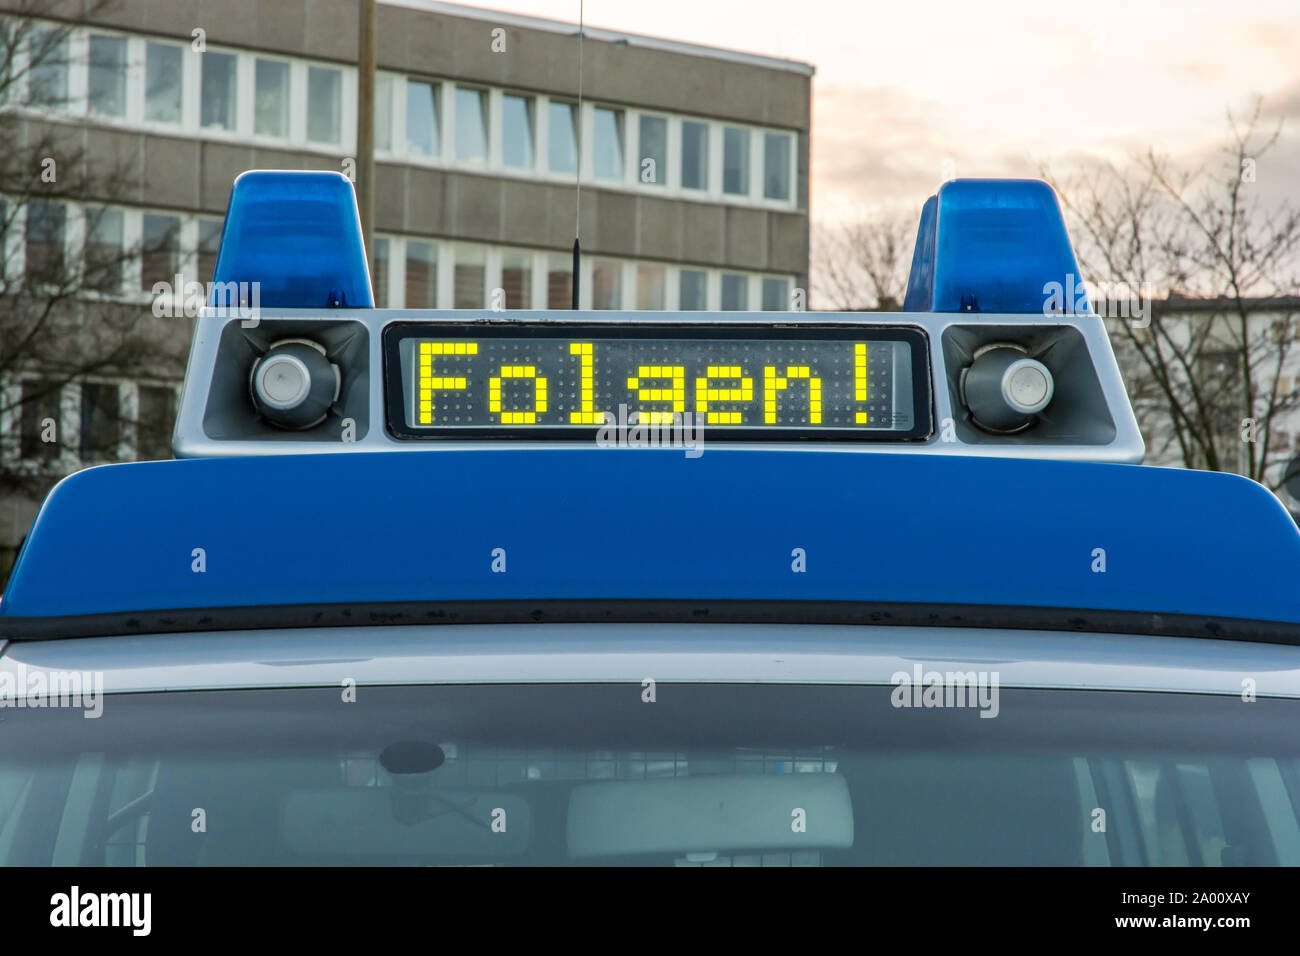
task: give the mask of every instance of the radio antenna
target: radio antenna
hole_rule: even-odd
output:
[[[584,13],[585,0],[580,0],[580,17],[578,38],[579,54],[578,85],[578,97],[575,121],[575,141],[577,148],[575,167],[575,238],[572,251],[572,275],[571,288],[572,292],[571,307],[575,311],[579,309],[580,295],[580,207],[583,116],[582,112],[583,92],[583,39],[585,18]]]

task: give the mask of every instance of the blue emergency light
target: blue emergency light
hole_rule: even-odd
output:
[[[1079,283],[1078,268],[1056,197],[1046,182],[1027,180],[955,180],[946,183],[923,207],[904,305],[906,311],[1043,314],[1050,283],[1060,283],[1059,288],[1073,288]],[[1063,312],[1071,312],[1073,303],[1064,303]]]
[[[345,176],[330,172],[252,171],[237,177],[232,190],[214,274],[210,306],[249,306],[255,293],[260,308],[373,308],[373,298],[353,186]],[[234,289],[255,290],[245,302],[235,299]]]
[[[208,308],[198,321],[173,445],[184,461],[98,466],[58,484],[40,511],[0,604],[0,637],[21,638],[258,627],[522,620],[726,620],[1013,627],[1300,641],[1300,534],[1279,501],[1258,484],[1233,476],[1137,466],[1144,447],[1100,318],[1045,309],[1043,287],[1077,270],[1053,192],[1041,182],[951,181],[924,208],[904,314],[614,313],[374,310],[351,183],[334,173],[257,173],[241,175],[234,188],[216,271],[218,283],[261,283],[261,312]],[[670,447],[622,436],[628,403]],[[699,448],[673,447],[672,432],[688,413],[703,430]]]

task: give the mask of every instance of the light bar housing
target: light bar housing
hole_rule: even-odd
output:
[[[209,308],[198,319],[172,446],[178,457],[384,451],[422,452],[483,447],[592,447],[596,429],[589,437],[536,439],[513,437],[411,441],[396,435],[390,427],[383,334],[391,326],[423,325],[434,338],[441,328],[461,332],[476,325],[498,330],[514,325],[542,325],[550,329],[608,327],[610,335],[644,326],[682,330],[682,337],[743,326],[843,328],[846,336],[863,329],[911,329],[923,339],[934,394],[922,397],[929,405],[929,434],[885,441],[748,441],[746,448],[822,448],[848,452],[1020,457],[1137,463],[1143,459],[1144,445],[1101,319],[1095,316],[980,315],[977,320],[950,313],[596,312],[546,311],[506,312],[451,310],[273,310],[255,319],[240,319]],[[247,369],[271,344],[286,338],[318,341],[341,374],[339,399],[325,420],[314,428],[289,433],[259,419],[248,398]],[[991,434],[974,425],[960,398],[960,377],[978,349],[993,342],[1013,342],[1052,371],[1056,392],[1034,426],[1014,434]],[[716,429],[716,439],[704,434],[711,447],[728,444],[725,429]]]
[[[909,351],[926,362],[911,369],[912,382],[927,381],[904,412],[915,425],[897,434],[850,442],[852,429],[712,429],[711,445],[744,440],[750,448],[821,447],[844,451],[1051,458],[1140,463],[1145,449],[1101,319],[1053,308],[1048,291],[1054,282],[1066,287],[1078,269],[1053,191],[1044,182],[1015,180],[956,180],[945,184],[923,209],[904,313],[432,311],[375,310],[352,184],[338,173],[257,171],[241,175],[233,188],[217,264],[213,296],[197,323],[172,447],[179,457],[382,451],[424,451],[512,445],[588,448],[592,440],[541,418],[512,430],[490,423],[475,437],[446,428],[437,436],[402,427],[395,370],[386,364],[385,340],[396,326],[426,328],[430,338],[454,327],[500,331],[514,325],[520,337],[564,335],[567,328],[608,329],[608,338],[648,336],[648,327],[660,327],[663,340],[738,336],[745,325],[772,335],[808,336],[816,326],[851,339],[893,330],[915,339]],[[246,382],[251,366],[279,340],[314,342],[339,373],[338,396],[319,425],[292,432],[272,426],[248,401]],[[1051,403],[1016,433],[996,433],[975,420],[962,399],[961,377],[979,352],[1006,343],[1047,368],[1055,385]],[[617,382],[606,381],[601,406],[617,404]],[[498,382],[519,372],[518,366],[488,378]],[[491,389],[471,400],[489,401]]]

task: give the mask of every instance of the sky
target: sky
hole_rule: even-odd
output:
[[[1203,0],[1101,0],[1066,4],[1055,0],[857,0],[584,0],[588,25],[801,60],[813,64],[812,213],[814,223],[848,219],[869,208],[917,209],[951,169],[958,176],[1034,176],[1043,162],[1063,174],[1096,158],[1122,164],[1151,147],[1190,167],[1213,161],[1227,133],[1226,110],[1245,114],[1259,96],[1270,126],[1284,120],[1283,140],[1257,167],[1257,185],[1264,197],[1300,201],[1300,0],[1250,0],[1248,4]],[[579,0],[492,0],[468,5],[577,22]]]

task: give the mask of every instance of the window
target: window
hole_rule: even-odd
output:
[[[566,310],[572,308],[572,257],[562,254],[554,253],[549,255],[547,265],[547,308],[551,310]]]
[[[87,288],[107,293],[118,293],[123,287],[124,245],[124,213],[119,209],[93,208],[87,210],[86,226],[87,234],[85,249],[85,273],[84,282]]]
[[[437,111],[437,91],[435,85],[430,83],[407,80],[406,125],[407,152],[423,156],[436,157],[440,155]]]
[[[640,155],[637,173],[638,181],[647,184],[665,185],[667,181],[667,121],[664,117],[642,115],[639,119],[639,151]]]
[[[781,278],[766,277],[762,278],[762,310],[767,311],[789,311],[788,285],[787,280]]]
[[[480,309],[484,308],[485,282],[485,254],[482,247],[468,246],[459,246],[456,251],[454,275],[453,309]]]
[[[622,308],[622,263],[606,260],[594,260],[592,274],[592,309],[603,310],[617,310]]]
[[[171,458],[171,437],[173,429],[175,412],[175,394],[171,387],[140,385],[138,389],[138,411],[136,437],[137,443],[136,460],[161,460]]]
[[[1137,825],[1142,841],[1142,848],[1149,863],[1156,866],[1188,866],[1190,862],[1186,829],[1178,823],[1178,789],[1173,785],[1173,767],[1156,760],[1123,760],[1121,776],[1131,797]],[[1221,851],[1225,844],[1221,822],[1216,819],[1212,835],[1219,838],[1216,850]],[[1183,801],[1192,794],[1183,794]]]
[[[1163,765],[1159,772],[1167,777],[1176,776],[1177,780],[1166,780],[1166,789],[1176,787],[1183,791],[1189,819],[1188,823],[1194,845],[1193,856],[1199,858],[1199,863],[1214,862],[1216,854],[1221,858],[1222,851],[1227,848],[1226,830],[1214,790],[1209,761],[1192,765],[1179,763],[1171,775],[1167,764]],[[1169,809],[1167,798],[1157,811]],[[1157,782],[1157,793],[1161,783]]]
[[[708,188],[708,148],[709,128],[707,124],[693,121],[682,121],[682,184],[684,188],[704,190]]]
[[[57,382],[49,381],[26,380],[21,385],[20,440],[20,455],[23,460],[51,461],[58,456],[61,421],[60,398],[61,389]]]
[[[551,101],[548,107],[548,167],[551,172],[560,173],[574,173],[577,168],[577,145],[575,123],[575,108],[573,104]]]
[[[512,95],[504,95],[502,101],[502,161],[506,167],[521,169],[531,169],[533,165],[533,102],[530,98]]]
[[[29,34],[28,47],[29,62],[28,77],[29,84],[28,101],[32,106],[59,108],[67,104],[69,94],[68,81],[69,58],[67,28],[49,27],[34,27]]]
[[[65,279],[64,266],[66,211],[62,204],[45,202],[30,202],[26,208],[26,277],[28,282],[60,283]]]
[[[1221,343],[1210,341],[1196,355],[1194,366],[1201,394],[1209,397],[1211,404],[1211,416],[1216,437],[1228,439],[1228,448],[1236,439],[1228,437],[1238,433],[1238,413],[1243,401],[1243,392],[1240,374],[1240,355],[1232,349],[1223,347]]]
[[[308,70],[308,100],[307,137],[310,142],[337,145],[341,139],[341,95],[342,73],[337,69],[311,66]]]
[[[790,136],[785,133],[764,133],[764,198],[775,200],[788,200],[790,196]]]
[[[174,281],[180,265],[179,234],[180,221],[176,216],[145,214],[143,218],[142,249],[142,269],[141,290],[152,292],[155,283],[165,283],[170,286]],[[173,293],[178,296],[183,295],[184,289],[173,289]]]
[[[1300,700],[1262,697],[1246,708],[1232,695],[1001,687],[998,719],[980,721],[976,742],[969,707],[933,707],[918,715],[891,705],[894,685],[713,682],[675,684],[672,707],[655,713],[655,748],[648,752],[644,712],[626,705],[626,688],[614,683],[393,684],[366,688],[366,705],[340,721],[338,689],[329,687],[226,689],[112,694],[94,721],[82,707],[11,708],[0,763],[0,819],[15,838],[0,843],[0,866],[139,864],[152,865],[575,865],[1047,866],[1160,864],[1297,866],[1297,740]],[[415,739],[441,764],[422,784],[419,801],[380,765],[392,744]],[[809,806],[822,807],[803,833],[772,822],[755,808]],[[220,835],[194,833],[175,810],[193,806],[199,790],[208,814],[223,821]],[[505,625],[500,647],[529,641],[524,625]],[[518,828],[491,833],[492,808],[501,806]],[[401,677],[400,661],[379,649],[372,666]],[[74,815],[87,839],[60,839]],[[1098,806],[1108,808],[1106,834],[1091,829]],[[416,809],[417,825],[393,814],[394,804]],[[139,641],[135,653],[153,663],[166,660]],[[301,645],[311,648],[326,632],[304,629]],[[421,657],[419,671],[433,670],[437,658]],[[339,827],[341,812],[365,825]]]
[[[747,295],[748,279],[745,275],[722,274],[722,310],[733,311],[743,311],[747,309]]]
[[[405,269],[405,300],[404,307],[410,309],[435,308],[437,304],[437,247],[434,243],[408,240],[406,244]]]
[[[642,265],[637,267],[636,309],[643,310],[662,311],[665,307],[665,284],[666,272],[663,267]]]
[[[199,223],[198,269],[199,271],[198,280],[205,283],[213,281],[217,256],[223,229],[223,220],[212,218],[201,218]]]
[[[508,251],[503,253],[502,266],[502,288],[505,294],[505,309],[531,309],[531,287],[532,256],[527,253]]]
[[[376,150],[392,151],[392,125],[394,78],[391,74],[378,73],[376,77],[374,115],[374,144]]]
[[[126,108],[127,42],[125,38],[99,35],[91,35],[89,41],[88,110],[93,115],[120,118],[125,116]]]
[[[232,131],[236,128],[237,114],[237,80],[236,57],[232,54],[204,52],[201,61],[201,127],[205,129],[220,129]]]
[[[593,112],[593,137],[594,141],[593,164],[594,175],[598,178],[610,180],[623,180],[622,112],[601,108],[596,108]]]
[[[80,386],[81,398],[79,444],[80,458],[84,461],[117,459],[121,429],[118,384],[85,383]]]
[[[290,72],[289,63],[258,58],[255,67],[255,134],[283,138],[289,136],[289,95]]]
[[[683,311],[705,311],[707,307],[707,273],[703,271],[682,269],[680,273],[679,282],[679,309]]]
[[[723,190],[725,194],[747,196],[749,192],[749,130],[727,127],[724,131],[723,172]]]
[[[164,44],[149,42],[146,48],[146,98],[145,119],[152,122],[179,123],[182,117],[182,52],[180,47]]]
[[[372,283],[374,300],[376,308],[388,308],[389,246],[389,239],[377,236],[373,241]]]
[[[480,90],[457,87],[455,93],[455,153],[457,161],[486,162],[488,148],[486,126],[487,94]]]

